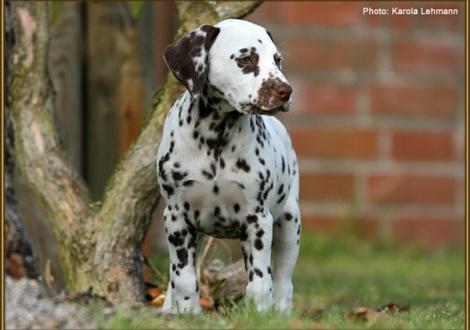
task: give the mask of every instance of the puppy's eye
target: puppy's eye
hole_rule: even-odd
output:
[[[252,64],[252,60],[250,56],[247,56],[239,58],[238,63],[242,65],[245,65]]]
[[[277,67],[278,65],[279,69],[281,67],[282,57],[281,57],[277,55],[274,56],[274,61]]]

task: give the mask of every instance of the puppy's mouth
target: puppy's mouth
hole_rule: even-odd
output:
[[[247,113],[251,114],[255,114],[272,116],[280,112],[288,112],[290,108],[290,104],[288,103],[283,104],[283,105],[269,109],[264,109],[254,104],[246,104],[242,106],[242,110]]]

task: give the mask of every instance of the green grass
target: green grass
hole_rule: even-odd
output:
[[[382,244],[366,242],[350,236],[324,237],[307,233],[302,238],[300,255],[294,278],[294,309],[291,316],[287,317],[274,312],[259,314],[255,312],[253,306],[241,303],[223,313],[206,312],[199,316],[179,316],[165,317],[156,315],[154,308],[150,307],[124,312],[119,312],[106,320],[97,313],[101,329],[159,329],[163,328],[188,329],[238,329],[247,328],[274,329],[299,328],[330,329],[463,329],[465,324],[464,301],[464,256],[463,249],[428,250],[417,248],[399,248]],[[346,316],[355,308],[361,306],[376,309],[390,303],[394,303],[410,307],[409,311],[403,312],[387,313],[385,317],[364,321],[349,321]]]

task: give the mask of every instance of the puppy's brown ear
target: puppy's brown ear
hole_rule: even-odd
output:
[[[164,58],[167,65],[170,70],[174,75],[190,92],[193,97],[197,97],[202,91],[207,80],[209,69],[209,51],[213,44],[220,30],[219,28],[209,25],[203,25],[187,34],[166,48],[164,52]]]

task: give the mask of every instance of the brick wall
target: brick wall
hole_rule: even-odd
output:
[[[364,235],[397,241],[419,241],[430,244],[463,243],[464,232],[464,2],[353,2],[266,2],[247,19],[267,27],[285,55],[284,69],[294,88],[294,109],[280,118],[288,127],[300,159],[301,175],[301,203],[304,227],[318,230],[333,231],[346,226]],[[366,16],[361,13],[364,6],[385,8],[400,7],[460,8],[459,16]]]

